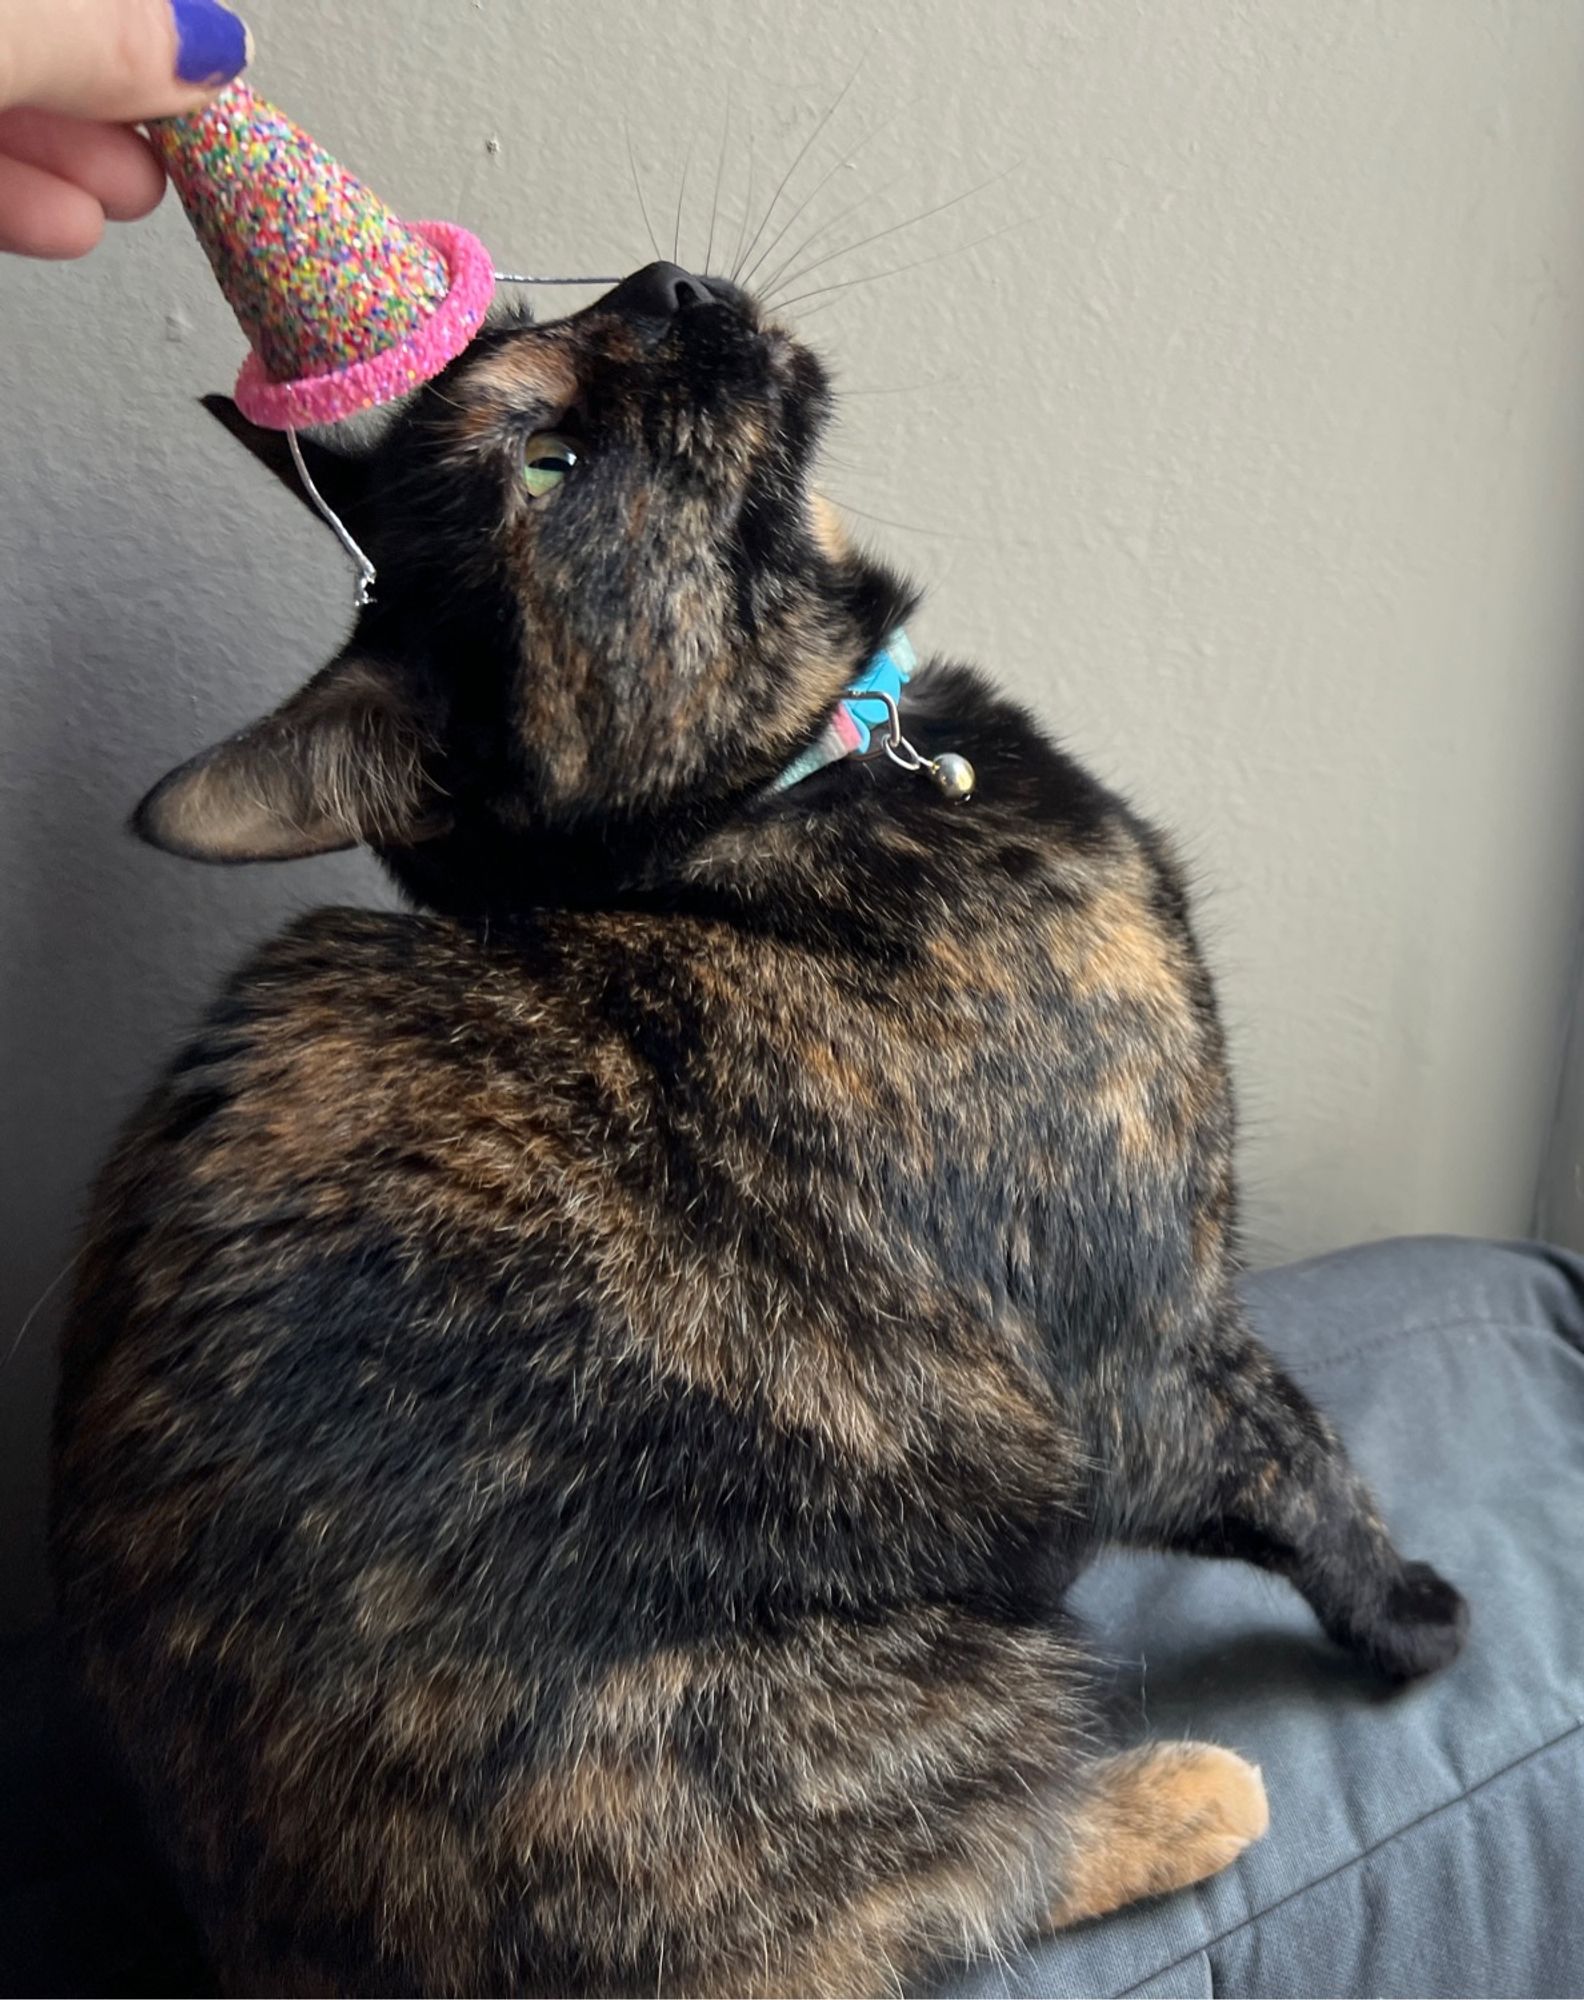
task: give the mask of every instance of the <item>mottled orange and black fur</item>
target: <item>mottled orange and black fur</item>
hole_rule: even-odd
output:
[[[1236,1300],[1232,1120],[1221,1037],[1176,870],[1159,837],[969,669],[933,664],[904,708],[919,749],[970,755],[980,787],[966,807],[883,760],[839,763],[784,793],[767,789],[910,604],[903,584],[831,533],[808,488],[829,394],[820,365],[731,287],[650,269],[580,315],[486,335],[362,463],[315,462],[377,561],[380,588],[346,652],[273,717],[173,774],[140,809],[149,838],[206,859],[284,857],[367,840],[416,904],[411,915],[321,910],[240,970],[121,1142],[100,1190],[64,1355],[54,1539],[64,1614],[79,1658],[231,1990],[318,1993],[841,1993],[887,1991],[945,1951],[1012,1940],[1214,1872],[1265,1826],[1258,1774],[1207,1745],[1101,1754],[1063,1593],[1103,1540],[1246,1558],[1293,1580],[1332,1636],[1398,1678],[1450,1660],[1464,1626],[1458,1594],[1395,1550],[1329,1428],[1250,1336]],[[533,499],[520,480],[525,440],[553,427],[580,457],[560,491]]]

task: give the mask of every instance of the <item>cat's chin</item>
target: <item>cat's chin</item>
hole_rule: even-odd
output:
[[[799,373],[798,363],[807,353],[790,330],[773,321],[766,321],[759,331],[770,367],[780,386],[789,387],[795,384]]]

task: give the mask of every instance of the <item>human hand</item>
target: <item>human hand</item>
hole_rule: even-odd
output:
[[[0,249],[49,259],[82,256],[100,240],[106,221],[136,220],[157,205],[164,188],[164,169],[132,123],[195,109],[241,72],[251,54],[247,31],[240,19],[218,0],[0,0]]]

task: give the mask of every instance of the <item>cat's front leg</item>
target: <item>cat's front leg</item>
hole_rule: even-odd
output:
[[[1287,1577],[1311,1604],[1327,1634],[1393,1679],[1409,1680],[1445,1666],[1458,1654],[1467,1630],[1468,1608],[1460,1593],[1427,1564],[1403,1559],[1331,1428],[1243,1324],[1235,1309],[1221,1323],[1172,1352],[1147,1379],[1097,1387],[1096,1433],[1106,1467],[1101,1513],[1104,1532],[1127,1544],[1245,1560]]]

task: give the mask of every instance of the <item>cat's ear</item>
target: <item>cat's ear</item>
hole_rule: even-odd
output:
[[[445,831],[450,823],[441,794],[428,772],[434,748],[397,670],[354,654],[332,663],[275,712],[171,772],[142,802],[131,819],[134,832],[152,845],[195,860],[231,862],[297,859],[366,843],[378,846],[409,846]]]
[[[210,393],[201,398],[204,409],[323,524],[323,519],[306,491],[283,432],[260,428],[249,421],[230,397]],[[367,468],[362,458],[299,435],[298,443],[310,476],[332,510],[355,530],[366,499],[368,482]]]

